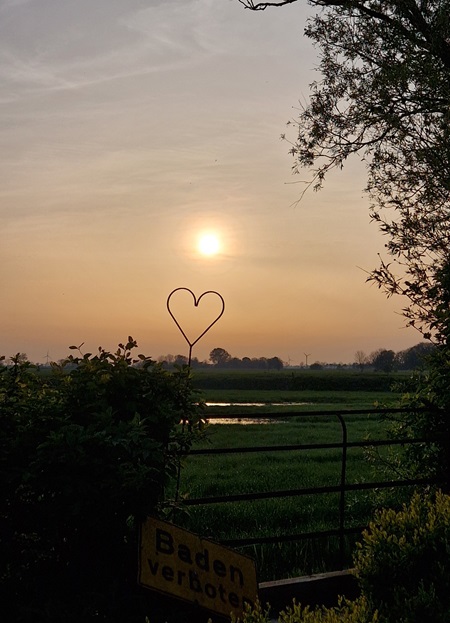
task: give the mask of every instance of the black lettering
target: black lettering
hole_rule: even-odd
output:
[[[225,594],[226,594],[225,589],[221,583],[218,588],[218,593],[219,591],[220,598],[223,603],[226,603]]]
[[[170,533],[160,529],[156,529],[156,548],[157,552],[160,552],[166,554],[173,554],[174,550],[173,543],[173,539]]]
[[[214,560],[213,565],[214,572],[215,572],[217,576],[221,577],[225,577],[227,572],[226,567],[222,561],[218,560]]]
[[[205,586],[205,594],[212,599],[213,599],[216,597],[217,591],[215,587],[212,584],[208,583]]]
[[[173,581],[174,577],[174,572],[172,568],[168,566],[163,566],[165,567],[162,567],[161,573],[164,579],[168,581]]]
[[[207,549],[205,549],[204,552],[198,552],[195,557],[195,561],[198,567],[203,570],[205,571],[209,571],[209,554]]]
[[[155,576],[156,575],[158,570],[159,564],[158,562],[154,563],[153,563],[151,559],[148,559],[148,562],[150,570],[153,576]]]
[[[192,571],[189,571],[189,586],[192,591],[197,592],[203,592],[201,587],[200,582],[196,573]]]
[[[228,597],[230,605],[237,608],[238,606],[239,608],[239,598],[234,592],[230,592]]]
[[[235,580],[235,575],[238,574],[239,578],[239,583],[242,588],[244,584],[244,580],[242,572],[239,568],[232,565],[230,565],[230,578],[233,583]]]
[[[180,544],[178,548],[178,556],[181,561],[189,564],[193,564],[190,550],[186,545]]]
[[[185,572],[179,570],[178,573],[178,585],[182,586],[182,578],[186,575]]]

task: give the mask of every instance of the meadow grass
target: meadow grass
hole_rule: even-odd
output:
[[[339,443],[342,439],[342,429],[335,415],[307,415],[311,410],[344,409],[369,409],[376,403],[393,404],[398,396],[377,392],[296,392],[260,390],[208,390],[204,393],[206,401],[243,402],[251,401],[267,403],[264,408],[222,407],[207,410],[225,417],[229,414],[253,415],[255,411],[270,418],[270,411],[296,412],[305,411],[302,415],[262,424],[209,424],[204,438],[195,448],[243,448],[256,445],[261,449],[256,453],[190,455],[184,462],[179,494],[184,499],[340,485],[342,451],[338,449],[279,451],[266,450],[266,446],[319,443]],[[176,522],[197,533],[221,542],[232,539],[294,534],[335,529],[339,526],[339,493],[322,493],[318,494],[186,507],[186,513],[178,518]],[[241,550],[255,557],[261,581],[332,570],[339,567],[339,546],[337,538],[318,538],[305,541],[247,546]],[[345,527],[366,525],[377,507],[384,506],[397,506],[409,493],[381,488],[377,491],[347,492],[345,498]],[[395,473],[386,473],[386,465],[372,461],[366,449],[348,448],[346,483],[361,483],[395,479]],[[345,415],[349,442],[386,438],[386,427],[380,416],[374,413]],[[346,541],[345,566],[350,566],[355,538],[349,536]],[[270,401],[314,403],[303,406],[272,407]]]

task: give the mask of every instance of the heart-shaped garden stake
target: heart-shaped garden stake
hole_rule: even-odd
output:
[[[218,321],[223,315],[225,307],[225,303],[223,298],[217,291],[207,291],[203,293],[197,298],[191,290],[187,288],[177,288],[169,294],[167,301],[167,308],[169,313],[189,346],[189,356],[188,361],[190,366],[191,360],[192,348]],[[198,308],[201,300],[207,296],[215,296],[219,298],[221,303],[221,309],[219,313],[206,328],[195,340],[191,341],[188,337],[177,319],[171,309],[170,304],[172,296],[177,292],[182,290],[186,291],[191,294],[195,308]]]

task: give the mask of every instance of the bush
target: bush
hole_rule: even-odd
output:
[[[408,506],[404,505],[402,511],[384,510],[380,511],[363,535],[363,542],[359,544],[355,560],[357,575],[361,589],[372,608],[377,608],[383,621],[395,623],[409,623],[417,621],[433,621],[433,623],[446,623],[450,621],[450,498],[438,491],[435,495],[423,496],[416,492]]]
[[[446,345],[440,345],[435,347],[426,359],[427,369],[416,373],[396,386],[394,390],[403,392],[402,400],[399,406],[404,407],[407,412],[388,417],[391,421],[390,432],[394,438],[427,438],[427,443],[411,444],[397,457],[397,468],[412,477],[434,478],[446,492],[450,492],[450,419],[448,415],[450,407],[450,348]]]
[[[361,597],[354,601],[348,601],[341,598],[338,606],[333,608],[316,608],[312,609],[308,606],[304,607],[294,601],[293,605],[279,614],[278,623],[376,623],[381,622],[376,611],[372,612],[369,607],[365,598]],[[269,613],[270,608],[264,610],[259,603],[253,610],[248,607],[242,619],[242,623],[270,623],[271,619]],[[232,618],[232,623],[239,623],[240,619]]]
[[[199,421],[188,368],[169,373],[143,355],[133,360],[131,352],[138,344],[131,338],[113,354],[100,348],[96,355],[78,353],[77,357],[70,356],[62,365],[53,365],[51,373],[44,373],[18,357],[12,359],[12,365],[0,367],[0,403],[1,413],[0,442],[1,547],[0,578],[2,611],[15,621],[45,621],[132,620],[141,600],[137,587],[138,527],[143,516],[160,512],[165,484],[177,471],[179,453],[188,449],[194,434],[192,429],[181,431],[178,425],[182,418]]]
[[[278,623],[417,623],[421,622],[450,623],[450,496],[438,493],[425,495],[414,494],[410,504],[404,505],[400,512],[387,509],[379,511],[365,532],[355,555],[355,568],[361,591],[361,597],[352,602],[341,598],[338,607],[311,609],[295,603],[279,615]],[[265,610],[258,604],[254,610],[247,609],[241,623],[266,623],[270,622],[269,609]],[[237,623],[236,619],[232,618],[232,623]]]

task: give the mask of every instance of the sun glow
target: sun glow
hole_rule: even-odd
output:
[[[198,250],[202,255],[207,256],[213,256],[218,254],[220,250],[220,243],[219,239],[217,235],[213,233],[204,233],[199,236],[198,242]]]

